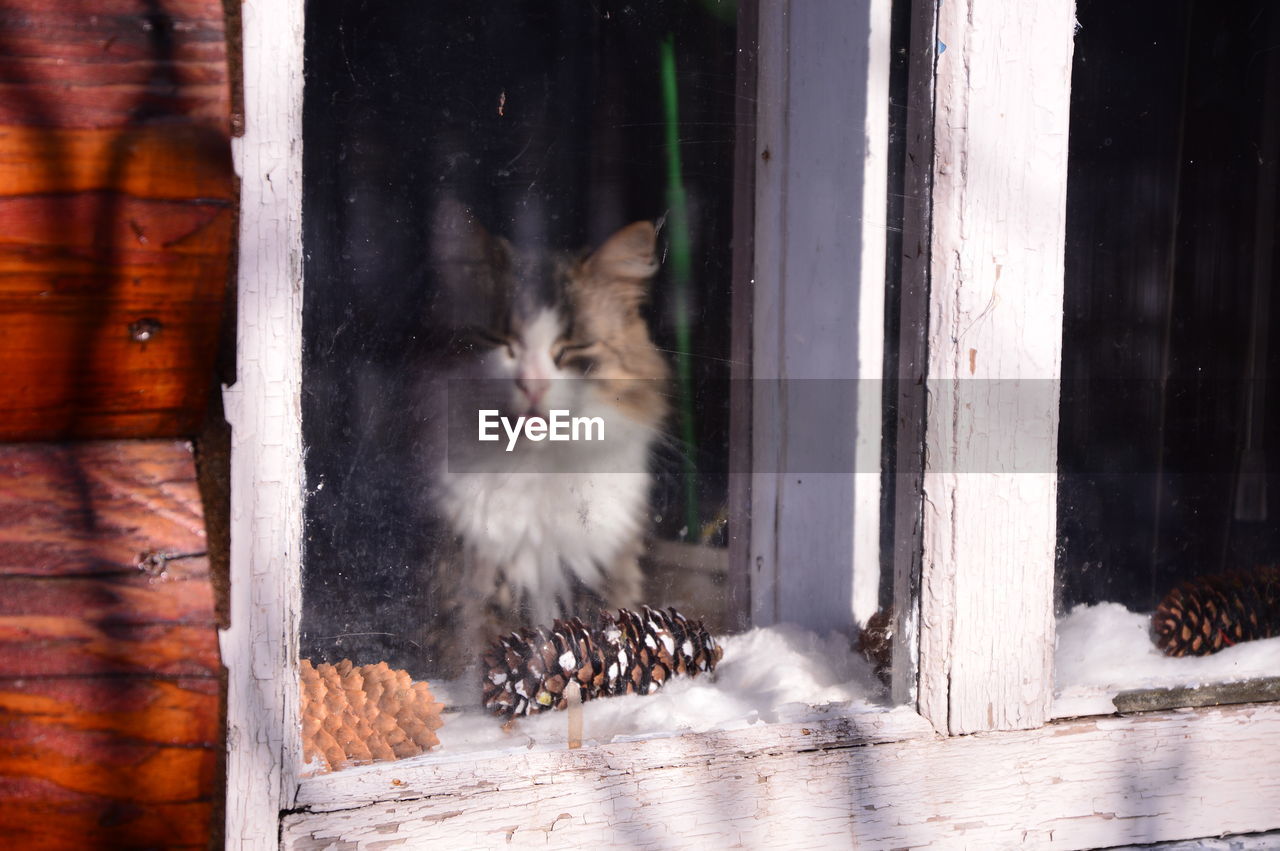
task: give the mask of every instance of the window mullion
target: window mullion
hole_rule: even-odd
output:
[[[1061,344],[1068,122],[1074,10],[1071,0],[1012,5],[992,0],[965,0],[941,4],[938,18],[926,451],[919,708],[937,729],[954,734],[1035,727],[1047,720],[1052,693],[1053,581],[1056,522],[1056,452]]]
[[[760,4],[753,345],[753,461],[750,577],[754,625],[790,620],[816,630],[852,630],[873,615],[879,600],[880,454],[884,295],[889,3],[882,0],[860,6],[827,0],[769,0]]]
[[[246,123],[244,136],[234,141],[235,164],[241,183],[238,273],[237,381],[224,391],[227,419],[232,428],[230,627],[220,635],[222,656],[227,669],[227,790],[226,837],[229,845],[246,848],[276,848],[280,811],[293,805],[300,763],[297,672],[303,489],[300,395],[301,382],[303,0],[244,0],[242,65]]]

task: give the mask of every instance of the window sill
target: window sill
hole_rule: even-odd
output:
[[[1114,687],[1074,686],[1059,691],[1055,696],[1052,712],[1054,719],[1071,718],[1095,715],[1128,714],[1184,708],[1197,708],[1280,701],[1280,678],[1257,678],[1240,681],[1193,686],[1173,686],[1122,690]]]
[[[622,766],[630,773],[671,766],[708,764],[726,750],[744,759],[768,754],[799,753],[936,737],[934,730],[914,710],[903,708],[868,712],[866,704],[808,707],[804,719],[777,723],[759,723],[743,729],[698,733],[676,733],[621,737],[613,742],[576,749],[510,751],[449,755],[437,752],[394,762],[377,763],[304,778],[300,783],[296,806],[311,813],[332,812],[385,803],[408,802],[441,794],[446,790],[496,790],[516,777],[531,780],[536,785],[560,774]]]
[[[1248,705],[1062,721],[1032,730],[938,738],[914,712],[902,708],[878,714],[613,744],[590,749],[495,759],[426,763],[416,760],[343,772],[303,781],[296,810],[284,817],[282,840],[285,848],[463,847],[554,842],[557,847],[665,847],[730,844],[824,847],[837,845],[1089,848],[1271,830],[1280,827],[1280,782],[1269,743],[1280,737],[1280,706]]]

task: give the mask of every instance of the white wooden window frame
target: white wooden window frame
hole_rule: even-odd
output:
[[[303,479],[300,423],[302,0],[247,0],[243,3],[246,134],[234,147],[242,182],[237,383],[224,392],[233,433],[231,626],[221,638],[228,679],[227,845],[252,848],[480,846],[547,841],[561,846],[798,845],[1083,848],[1280,828],[1280,772],[1275,771],[1274,742],[1280,739],[1280,707],[1264,704],[1052,721],[1054,475],[961,473],[937,459],[959,456],[989,435],[979,413],[961,406],[928,411],[917,704],[881,713],[852,716],[831,708],[820,721],[618,743],[570,752],[391,763],[298,780],[297,666]],[[1069,78],[1074,20],[1072,0],[947,0],[938,7],[928,380],[931,391],[968,378],[1055,378],[1059,373]],[[824,69],[793,50],[792,33],[824,34],[812,12],[836,12],[835,0],[760,0],[761,60],[788,74],[760,77],[760,145],[783,156],[758,175],[758,279],[827,245],[809,239],[796,187],[816,186],[796,111],[820,104]],[[857,3],[866,44],[849,48],[865,64],[870,103],[883,107],[889,3]],[[883,153],[868,122],[865,163],[834,162],[863,182],[864,213],[847,226],[852,240],[883,224]],[[806,559],[789,520],[753,548],[776,555],[770,575],[801,569]],[[839,570],[868,557],[873,500],[862,487],[851,505],[855,527]],[[1019,414],[1031,439],[1055,440],[1055,402]],[[757,367],[788,330],[784,314],[765,311],[777,336],[757,335]],[[870,331],[844,352],[869,371],[878,361]],[[870,329],[878,297],[863,285],[855,299],[859,329]],[[752,600],[761,620],[787,617],[785,597]],[[795,494],[753,490],[753,505],[788,506]],[[872,249],[855,253],[862,271],[877,262]],[[782,217],[779,230],[766,228],[762,211]]]

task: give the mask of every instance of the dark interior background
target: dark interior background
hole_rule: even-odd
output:
[[[1177,580],[1280,559],[1280,493],[1276,473],[1280,404],[1275,387],[1280,345],[1270,339],[1280,301],[1274,297],[1278,155],[1280,151],[1280,4],[1263,0],[1229,3],[1080,0],[1073,76],[1067,229],[1058,569],[1061,608],[1112,599],[1136,610],[1150,610]]]
[[[689,203],[693,277],[688,304],[694,327],[687,356],[694,382],[696,450],[708,471],[727,468],[707,458],[727,452],[727,396],[735,96],[736,4],[730,0],[509,0],[415,3],[398,0],[308,0],[304,132],[304,431],[307,485],[302,654],[320,660],[379,661],[420,671],[422,662],[409,638],[428,604],[414,578],[432,540],[421,505],[422,465],[414,450],[413,382],[428,349],[433,286],[427,253],[428,213],[447,194],[469,205],[488,230],[522,243],[572,250],[594,245],[631,220],[659,218],[668,208],[668,151],[659,66],[660,43],[674,41],[679,105],[678,142]],[[676,538],[690,516],[709,522],[725,502],[724,472],[701,474],[694,509],[683,505],[680,451],[674,448],[657,460],[660,483],[654,508],[658,534]],[[676,305],[665,269],[655,283],[651,320],[659,347],[674,351]]]

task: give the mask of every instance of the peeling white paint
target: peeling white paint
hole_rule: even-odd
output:
[[[1074,5],[1072,0],[1011,4],[986,0],[957,0],[939,5],[938,37],[948,48],[937,60],[935,153],[924,554],[921,624],[920,708],[939,730],[954,733],[1034,727],[1047,719],[1051,700],[1058,396],[1055,380],[1060,374],[1068,124]]]
[[[227,417],[232,429],[230,627],[220,635],[222,657],[228,670],[226,836],[229,848],[277,848],[279,812],[292,803],[300,757],[297,735],[297,661],[303,485],[300,409],[301,349],[301,138],[303,7],[301,0],[245,0],[242,7],[244,39],[243,58],[246,133],[232,145],[241,185],[238,285],[237,382],[223,391]]]
[[[1037,730],[934,740],[914,714],[899,710],[885,715],[627,743],[592,749],[420,766],[397,764],[396,772],[345,772],[305,781],[299,801],[319,811],[285,818],[284,843],[288,849],[374,848],[391,833],[411,847],[497,847],[552,842],[559,848],[708,848],[1089,848],[1271,829],[1280,821],[1280,781],[1267,743],[1280,736],[1280,707],[1258,706],[1054,724]]]

